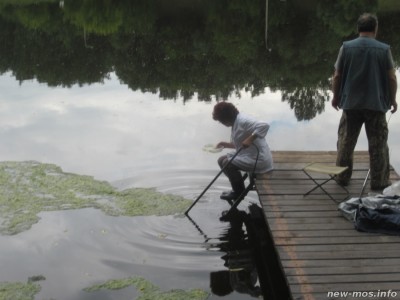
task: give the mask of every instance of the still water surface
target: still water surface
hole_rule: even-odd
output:
[[[203,151],[203,146],[210,143],[216,143],[230,138],[230,130],[212,119],[211,113],[215,101],[201,102],[194,100],[184,103],[180,100],[174,101],[160,101],[156,95],[136,92],[130,90],[113,76],[106,83],[68,89],[60,88],[49,88],[32,80],[20,84],[9,74],[5,74],[0,77],[0,86],[2,91],[1,118],[1,134],[2,140],[1,153],[3,160],[24,160],[28,159],[57,164],[65,171],[93,176],[97,179],[141,186],[152,186],[159,181],[152,176],[157,174],[164,180],[170,179],[161,173],[177,170],[210,170],[217,170],[215,163],[218,155]],[[341,114],[328,105],[323,113],[312,120],[299,122],[288,105],[282,102],[280,92],[271,92],[267,90],[264,94],[253,98],[243,91],[240,99],[236,97],[227,98],[241,111],[267,121],[271,126],[267,139],[272,151],[291,150],[311,151],[316,150],[336,150],[337,127]],[[391,116],[388,112],[390,134],[389,141],[392,156],[391,161],[397,170],[400,166],[400,160],[396,154],[400,144],[396,137],[399,133],[397,113]],[[356,150],[367,150],[366,134],[362,131]]]
[[[218,172],[216,160],[219,155],[202,151],[203,145],[229,139],[229,129],[212,120],[211,113],[214,102],[206,103],[193,100],[184,104],[180,101],[160,101],[155,95],[134,93],[119,83],[114,76],[103,84],[85,87],[49,88],[34,81],[18,84],[8,73],[0,77],[3,96],[13,97],[13,101],[2,102],[1,117],[2,159],[15,161],[32,160],[56,164],[66,172],[89,175],[96,179],[108,181],[120,189],[135,187],[156,187],[160,192],[176,194],[193,200]],[[1,236],[0,281],[25,281],[27,277],[42,273],[46,278],[37,299],[130,299],[138,293],[132,288],[112,292],[106,291],[90,294],[81,290],[94,283],[137,275],[142,276],[166,290],[174,288],[198,288],[209,290],[211,272],[225,269],[222,258],[225,253],[218,248],[230,224],[218,222],[222,211],[229,207],[219,200],[219,194],[229,186],[226,178],[221,177],[190,213],[202,232],[186,218],[177,216],[157,217],[111,217],[93,209],[40,213],[41,220],[28,231],[12,236]],[[269,92],[252,99],[244,91],[241,99],[229,98],[240,110],[266,120],[272,125],[267,138],[272,150],[335,150],[336,128],[341,113],[330,109],[311,121],[298,122],[290,109],[280,101],[279,92]],[[395,114],[390,122],[392,154],[400,147],[394,138],[398,122]],[[228,299],[246,299],[252,297],[233,292]],[[249,195],[246,203],[258,203],[254,192]],[[357,149],[366,150],[366,140],[362,136]],[[394,154],[391,162],[398,162]]]
[[[202,151],[204,145],[229,139],[229,129],[212,120],[211,113],[217,98],[231,101],[243,112],[270,123],[271,127],[267,139],[272,151],[291,150],[335,150],[337,127],[341,113],[331,108],[328,101],[330,96],[328,80],[340,41],[351,35],[338,35],[332,43],[336,48],[320,42],[322,49],[311,46],[310,57],[290,60],[298,55],[292,28],[280,28],[299,16],[315,22],[314,12],[287,8],[282,1],[270,1],[270,11],[279,12],[280,19],[271,16],[268,45],[272,49],[265,51],[263,27],[255,51],[248,42],[245,49],[228,46],[236,50],[231,53],[223,47],[225,39],[214,41],[213,49],[228,60],[222,67],[239,65],[242,69],[227,69],[224,79],[230,84],[221,83],[219,69],[208,69],[214,59],[204,45],[198,46],[205,51],[200,57],[210,57],[206,65],[202,59],[198,69],[167,64],[180,54],[173,51],[162,57],[166,64],[159,63],[168,70],[177,72],[163,74],[145,66],[158,56],[143,56],[142,69],[127,59],[134,56],[131,52],[115,54],[115,71],[111,70],[100,80],[81,80],[79,68],[65,69],[66,73],[48,72],[64,83],[58,84],[46,79],[47,69],[38,63],[52,57],[57,65],[58,52],[54,51],[35,60],[15,56],[7,67],[3,66],[0,78],[0,161],[22,161],[31,160],[59,165],[65,172],[92,176],[97,180],[106,180],[117,188],[155,187],[158,191],[195,199],[219,171],[216,162],[219,155]],[[210,292],[210,273],[227,269],[223,257],[229,247],[224,246],[231,224],[218,222],[221,212],[229,206],[219,200],[219,194],[228,187],[227,179],[221,176],[190,213],[196,225],[183,216],[112,217],[92,208],[68,211],[42,212],[40,221],[27,231],[12,236],[0,235],[0,282],[26,282],[28,277],[40,274],[47,278],[39,283],[43,287],[35,299],[134,299],[140,293],[132,287],[117,291],[83,292],[85,287],[111,279],[142,276],[163,290],[199,288]],[[90,67],[89,60],[105,63],[106,46],[96,53],[89,47],[99,47],[99,35],[77,30],[83,57]],[[391,164],[400,171],[399,118],[396,113],[389,121]],[[256,56],[259,50],[267,52],[273,57],[264,61],[265,65],[242,58]],[[247,203],[257,203],[257,195],[252,191],[240,208],[246,210]],[[254,75],[262,72],[266,71],[266,81],[262,78],[260,91],[256,87]],[[362,132],[356,150],[367,150],[366,136]],[[234,292],[226,299],[253,299],[250,295]],[[184,82],[182,90],[188,89],[190,95],[175,93],[176,82]],[[151,36],[151,27],[141,26],[136,35]],[[135,81],[126,77],[123,67],[134,69]],[[209,16],[214,30],[224,28],[213,19]],[[294,92],[292,73],[296,75],[298,93]],[[325,105],[317,112],[313,109],[317,106],[319,97]],[[322,12],[329,9],[328,1],[317,8]],[[309,113],[303,109],[311,98],[313,102]],[[119,50],[124,49],[114,38],[112,45]],[[311,29],[304,39],[310,41],[314,40]],[[258,14],[249,8],[248,14],[257,20]],[[76,75],[78,83],[65,83]],[[20,59],[29,72],[15,63]],[[247,32],[234,32],[243,37],[249,37]],[[383,35],[391,42],[390,30]],[[34,50],[35,58],[45,49]],[[146,76],[159,82],[149,84]],[[163,26],[172,20],[161,18]],[[209,79],[209,86],[202,81],[202,76]],[[172,88],[163,86],[169,78]],[[390,20],[400,20],[390,13]],[[321,57],[313,62],[315,52]],[[226,93],[225,86],[235,86]],[[202,69],[213,72],[203,75]],[[293,95],[299,96],[297,106]],[[257,71],[249,74],[243,69]],[[312,98],[307,96],[311,86]],[[309,27],[320,28],[322,23]],[[66,3],[65,12],[71,13]],[[212,16],[203,9],[202,14]],[[218,299],[214,294],[208,299]],[[77,64],[86,70],[86,66]]]
[[[229,138],[229,129],[222,127],[211,119],[212,103],[190,102],[184,105],[180,102],[162,102],[155,96],[149,94],[133,93],[113,77],[107,82],[89,87],[57,88],[51,89],[34,81],[18,84],[8,73],[0,77],[3,97],[13,97],[14,101],[3,102],[1,116],[3,145],[1,151],[3,160],[21,161],[32,160],[59,165],[66,172],[89,175],[96,179],[108,181],[121,190],[133,187],[156,187],[159,192],[180,195],[194,200],[218,172],[216,160],[219,155],[203,151],[203,145]],[[40,213],[41,220],[29,230],[13,236],[1,236],[0,281],[26,281],[28,277],[42,273],[47,279],[40,282],[42,289],[36,299],[131,299],[138,295],[133,287],[122,290],[88,293],[81,290],[95,283],[132,276],[141,276],[159,286],[162,290],[199,288],[210,291],[210,273],[226,269],[222,256],[227,254],[220,249],[230,225],[219,221],[222,211],[229,208],[228,204],[219,199],[219,194],[228,188],[228,181],[222,176],[193,209],[191,215],[196,224],[181,216],[151,217],[111,217],[98,210],[90,209]],[[263,103],[261,99],[236,102],[239,108]],[[245,210],[248,203],[258,203],[255,193],[251,191],[246,202],[241,208]],[[245,299],[253,297],[233,292],[230,299]]]

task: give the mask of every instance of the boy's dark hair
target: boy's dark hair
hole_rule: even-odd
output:
[[[213,115],[213,119],[217,121],[224,122],[233,122],[236,118],[239,112],[237,108],[231,103],[225,102],[219,102],[214,106]]]
[[[357,23],[358,32],[374,32],[378,23],[378,19],[377,19],[376,15],[374,15],[369,13],[365,13],[361,15],[358,20]]]

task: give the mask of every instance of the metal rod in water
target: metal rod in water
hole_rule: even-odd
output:
[[[220,171],[209,184],[197,198],[192,204],[185,212],[185,215],[187,215],[192,208],[200,199],[211,186],[222,173],[225,169],[233,160],[243,148],[244,147],[240,147],[237,151],[228,162]]]

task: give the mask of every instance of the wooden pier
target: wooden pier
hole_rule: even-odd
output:
[[[302,170],[304,166],[312,162],[320,162],[335,165],[336,152],[290,152],[274,152],[275,171],[256,179],[256,187],[265,215],[269,233],[287,286],[292,299],[316,300],[323,299],[400,299],[400,236],[393,236],[358,232],[350,221],[344,218],[338,210],[338,205],[319,189],[306,196],[302,196],[315,185]],[[355,152],[353,177],[348,187],[351,197],[359,197],[369,168],[369,157],[367,152]],[[335,198],[342,199],[345,191],[332,180],[324,185]],[[391,174],[392,182],[400,180],[399,176],[392,169]],[[363,194],[369,194],[369,181]],[[318,175],[318,176],[322,179],[325,175]]]

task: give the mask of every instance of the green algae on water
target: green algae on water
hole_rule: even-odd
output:
[[[0,233],[11,235],[27,230],[39,220],[38,213],[45,211],[52,211],[70,209],[78,209],[90,207],[100,209],[108,215],[117,216],[127,216],[170,215],[182,213],[192,202],[182,197],[158,192],[153,188],[138,188],[119,191],[108,182],[95,180],[94,177],[63,172],[61,168],[53,164],[46,164],[33,161],[25,161],[23,162],[0,162]]]
[[[40,292],[41,288],[38,284],[31,282],[26,283],[16,282],[0,282],[0,299],[5,300],[34,300],[36,294]]]
[[[150,282],[141,277],[128,277],[130,278],[116,279],[110,280],[100,284],[94,285],[90,287],[84,289],[84,291],[89,292],[94,292],[105,289],[108,290],[116,290],[126,288],[130,286],[134,286],[141,294],[136,300],[146,300],[150,299],[155,300],[185,300],[189,299],[194,300],[204,300],[209,297],[209,293],[203,290],[199,289],[192,289],[187,291],[179,289],[175,289],[168,291],[161,291],[158,287],[154,285]]]

